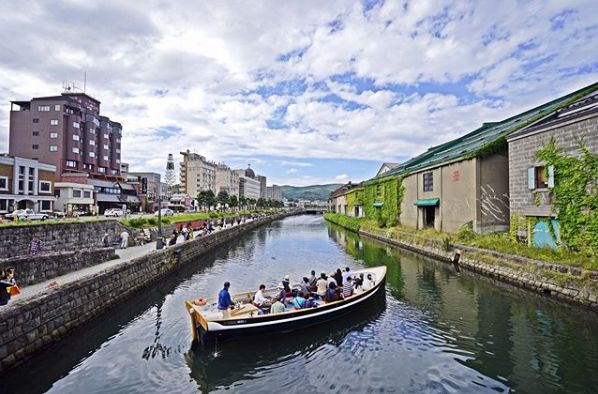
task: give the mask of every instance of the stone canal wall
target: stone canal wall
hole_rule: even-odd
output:
[[[21,256],[4,259],[0,259],[0,269],[5,269],[10,267],[14,267],[17,275],[18,283],[21,287],[33,284],[90,266],[104,262],[116,256],[114,248],[101,248],[97,249],[81,250],[63,252],[56,252],[32,256]]]
[[[47,290],[33,298],[12,302],[8,305],[0,308],[0,371],[24,360],[42,348],[66,336],[69,331],[84,324],[124,299],[185,264],[198,259],[202,254],[259,226],[295,213],[287,213],[259,219],[161,250],[121,264],[80,280]]]
[[[382,232],[374,233],[360,230],[359,234],[368,237],[418,253],[451,264],[457,248],[461,251],[458,267],[465,269],[547,296],[566,302],[583,306],[598,311],[598,272],[584,270],[578,267],[571,267],[538,261],[525,258],[462,245],[446,245],[439,241],[418,237],[408,234],[403,237],[399,234],[394,238]]]
[[[118,240],[119,234],[124,230],[131,231],[116,220],[101,220],[97,221],[53,223],[42,223],[29,225],[0,227],[0,259],[24,255],[28,254],[28,245],[34,235],[38,236],[44,243],[44,252],[60,252],[80,249],[82,244],[90,249],[102,247],[102,238],[105,233],[109,234],[113,240]]]

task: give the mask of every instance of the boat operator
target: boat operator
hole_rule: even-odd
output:
[[[229,318],[229,307],[231,310],[233,306],[234,308],[234,303],[231,298],[229,291],[230,283],[226,281],[223,288],[218,295],[218,308],[222,313],[223,318]]]

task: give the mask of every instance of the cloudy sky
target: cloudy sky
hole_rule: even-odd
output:
[[[188,149],[236,167],[245,167],[249,163],[275,183],[300,185],[366,179],[373,176],[382,161],[403,161],[433,146],[470,131],[486,121],[496,121],[589,84],[598,80],[598,7],[595,1],[296,1],[223,1],[203,2],[147,0],[141,3],[103,0],[38,1],[4,0],[0,1],[0,152],[8,149],[9,101],[60,93],[64,80],[76,80],[82,86],[83,73],[87,71],[87,93],[102,101],[102,113],[124,124],[123,159],[135,170],[163,171],[167,154]]]

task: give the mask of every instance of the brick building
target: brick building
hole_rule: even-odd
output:
[[[26,158],[54,165],[56,169],[56,181],[60,181],[63,173],[84,172],[92,177],[107,178],[116,178],[120,176],[121,166],[121,147],[122,127],[120,123],[112,121],[107,117],[100,115],[100,101],[84,93],[63,93],[59,96],[41,97],[34,98],[29,101],[11,101],[9,133],[9,155]]]
[[[513,134],[508,138],[509,160],[509,183],[511,219],[519,237],[538,247],[555,247],[558,239],[558,221],[552,209],[551,200],[551,190],[555,183],[553,167],[546,167],[535,158],[535,153],[553,138],[560,149],[568,154],[580,155],[578,141],[582,140],[590,152],[598,154],[598,84],[595,83],[593,91],[552,113],[535,123]],[[534,220],[533,228],[529,218],[546,220]],[[553,229],[548,228],[549,222]]]

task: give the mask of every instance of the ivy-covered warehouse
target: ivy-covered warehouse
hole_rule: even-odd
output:
[[[589,245],[598,251],[598,190],[596,184],[598,177],[598,83],[586,95],[559,109],[535,123],[508,136],[511,226],[512,234],[530,245],[555,248],[560,241],[564,241],[568,246],[579,249]]]
[[[441,231],[454,232],[464,225],[470,223],[474,231],[481,233],[509,230],[510,221],[509,198],[509,166],[507,137],[518,130],[539,120],[583,96],[593,89],[593,85],[499,122],[484,123],[481,127],[457,139],[431,148],[424,153],[364,183],[363,209],[366,217],[377,220],[383,226],[393,225],[398,221],[405,226],[420,229],[428,227]],[[353,207],[347,206],[347,212],[351,211]]]

